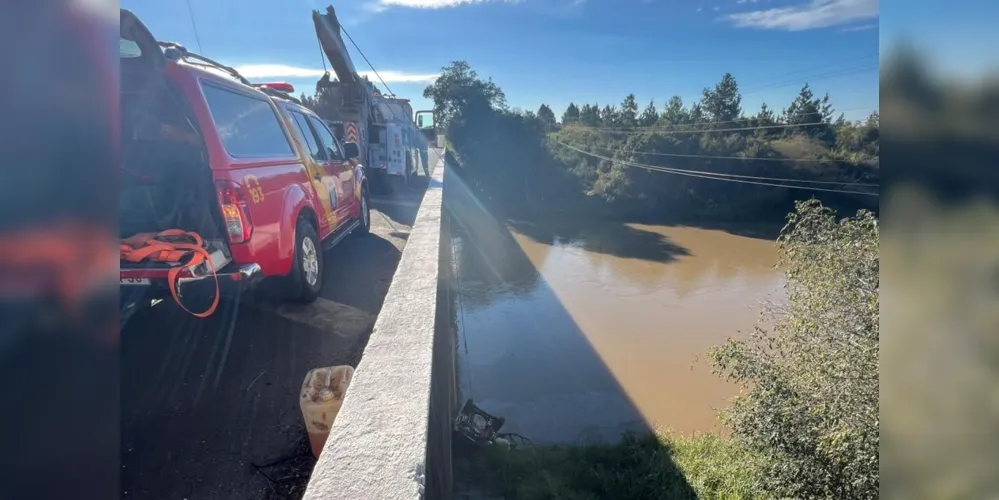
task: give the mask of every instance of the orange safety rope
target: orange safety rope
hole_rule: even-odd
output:
[[[168,273],[168,286],[174,300],[184,310],[197,318],[206,318],[214,313],[219,303],[220,295],[218,276],[210,255],[202,245],[202,239],[198,234],[177,229],[171,229],[156,233],[142,233],[122,240],[120,246],[120,256],[122,260],[137,263],[147,259],[159,262],[170,262],[183,263],[185,258],[189,259],[185,264],[172,267]],[[198,265],[206,261],[211,270],[215,285],[214,300],[207,310],[199,313],[192,312],[181,302],[178,291],[179,275],[183,268]]]

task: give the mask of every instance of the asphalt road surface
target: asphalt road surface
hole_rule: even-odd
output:
[[[426,177],[418,177],[408,192],[373,196],[370,236],[350,237],[326,253],[325,286],[317,303],[303,306],[284,303],[255,294],[223,301],[214,316],[202,320],[189,316],[167,301],[134,315],[123,328],[121,360],[121,420],[122,499],[270,499],[301,498],[313,463],[297,399],[306,371],[316,367],[358,363],[398,263],[426,185]],[[431,150],[431,164],[435,164],[438,156]]]

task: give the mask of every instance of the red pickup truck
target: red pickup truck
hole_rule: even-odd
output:
[[[177,291],[197,290],[216,275],[223,286],[256,284],[262,278],[283,286],[290,298],[306,302],[316,300],[323,283],[324,251],[350,234],[366,234],[370,226],[368,184],[356,144],[340,144],[320,117],[280,90],[291,90],[279,84],[251,84],[233,69],[193,53],[180,46],[158,42],[130,11],[120,10],[121,115],[122,119],[122,174],[120,182],[120,237],[178,229],[199,234],[216,270],[215,274],[206,261],[180,270]],[[122,258],[120,273],[123,300],[168,290],[167,275],[177,262],[130,262]]]

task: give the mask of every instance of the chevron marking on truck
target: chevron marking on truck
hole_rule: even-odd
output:
[[[359,143],[358,138],[356,126],[353,122],[347,122],[346,125],[346,133],[345,131],[346,142],[350,142]]]

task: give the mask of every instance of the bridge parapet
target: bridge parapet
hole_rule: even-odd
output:
[[[442,245],[450,245],[449,235],[442,234],[444,163],[441,152],[388,292],[343,404],[309,481],[304,500],[358,500],[448,498],[451,490],[450,420],[455,409],[454,354],[453,335],[440,311],[450,316],[440,281],[450,268],[449,252],[441,252]]]

